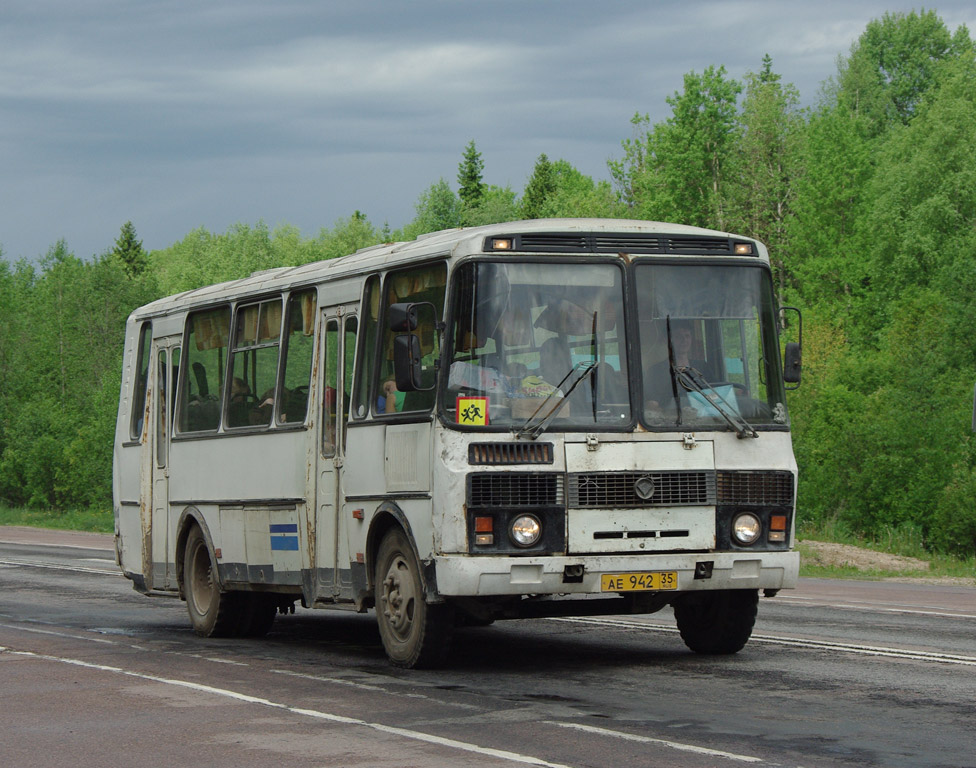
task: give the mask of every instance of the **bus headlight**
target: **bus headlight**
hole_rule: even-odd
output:
[[[750,545],[757,541],[761,534],[762,530],[762,525],[758,517],[752,513],[746,512],[737,515],[732,522],[732,536],[736,543],[743,545]]]
[[[512,541],[516,546],[525,548],[533,546],[540,540],[542,533],[542,528],[540,520],[535,515],[523,514],[515,518],[511,524],[509,533]]]

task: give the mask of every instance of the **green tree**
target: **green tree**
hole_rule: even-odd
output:
[[[141,274],[147,268],[147,255],[141,242],[137,237],[135,228],[131,221],[127,221],[122,227],[118,238],[116,239],[112,254],[124,264],[129,275],[134,276]]]
[[[412,222],[404,228],[403,232],[405,239],[411,239],[423,234],[461,226],[462,206],[460,200],[450,188],[446,180],[442,178],[421,194],[415,206],[416,215]]]
[[[737,99],[743,87],[737,80],[727,78],[724,67],[709,66],[701,75],[693,72],[684,75],[684,90],[667,98],[673,114],[665,122],[650,126],[648,116],[638,114],[631,120],[636,135],[623,143],[625,154],[624,159],[610,162],[611,174],[620,189],[621,198],[642,218],[653,218],[721,229],[726,229],[726,169],[735,136]]]
[[[787,235],[787,223],[792,213],[792,205],[795,198],[804,121],[799,109],[799,92],[791,85],[783,85],[772,69],[772,59],[766,54],[760,73],[747,75],[745,94],[738,120],[738,136],[730,153],[728,165],[728,220],[730,229],[756,237],[768,245],[777,279],[780,303],[784,302],[786,288],[789,241]]]
[[[465,148],[463,156],[458,168],[459,196],[466,211],[477,208],[483,199],[485,192],[485,185],[483,181],[483,175],[484,165],[481,153],[477,151],[474,140],[471,140]]]
[[[520,205],[521,218],[532,219],[541,218],[547,215],[546,208],[549,199],[556,191],[556,182],[553,167],[545,153],[538,157],[531,176],[524,191]]]
[[[476,208],[465,210],[465,224],[469,226],[476,226],[517,220],[519,216],[519,208],[514,191],[509,187],[497,187],[489,184]]]
[[[880,19],[872,20],[852,48],[849,57],[841,62],[838,81],[839,89],[838,100],[850,110],[866,117],[871,125],[873,135],[878,135],[893,124],[908,124],[927,91],[938,84],[941,66],[944,61],[972,54],[972,43],[964,26],[952,34],[934,11],[923,11],[919,13],[887,13]]]

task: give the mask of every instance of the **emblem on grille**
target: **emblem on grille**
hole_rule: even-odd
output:
[[[656,489],[656,485],[652,477],[647,475],[643,475],[634,482],[634,490],[637,496],[644,501],[648,501],[654,496]]]

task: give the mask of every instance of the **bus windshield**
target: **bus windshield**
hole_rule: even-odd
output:
[[[460,425],[521,428],[547,417],[559,428],[618,428],[631,425],[628,364],[624,331],[623,273],[619,265],[607,262],[581,264],[549,261],[528,263],[472,262],[460,268],[454,284],[454,313],[450,330],[451,350],[443,400],[447,418]]]
[[[751,431],[746,425],[786,425],[787,419],[770,278],[767,271],[758,267],[662,264],[645,261],[635,265],[638,325],[642,372],[642,418],[650,428],[730,428]]]

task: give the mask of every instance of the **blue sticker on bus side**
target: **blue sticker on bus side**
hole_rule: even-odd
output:
[[[270,542],[272,551],[298,551],[299,547],[298,536],[298,528],[297,524],[270,524]]]

